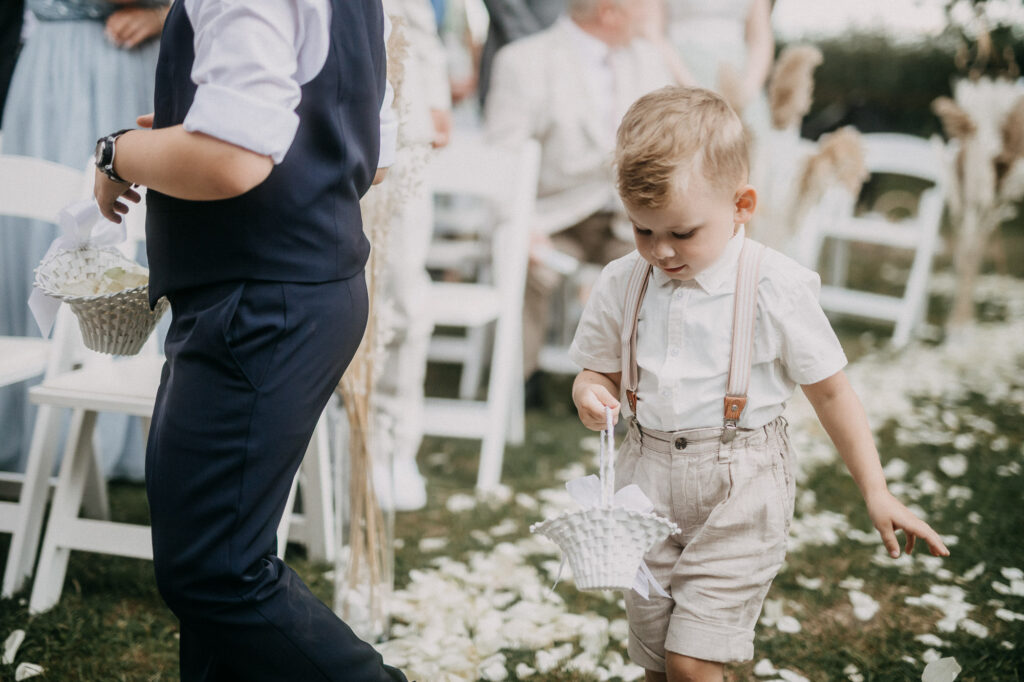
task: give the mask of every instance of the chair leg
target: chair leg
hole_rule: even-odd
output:
[[[2,594],[3,598],[10,598],[23,587],[26,579],[31,576],[39,543],[48,492],[49,480],[56,454],[60,411],[48,405],[40,405],[37,412],[24,480],[18,501],[18,516],[12,536],[3,579]]]
[[[507,444],[518,446],[525,442],[525,406],[524,383],[522,379],[523,369],[522,371],[523,359],[521,353],[514,353],[514,364],[511,375],[509,399]]]
[[[466,332],[466,359],[463,363],[460,377],[459,392],[459,398],[463,400],[471,400],[475,399],[479,391],[483,374],[485,350],[487,346],[487,326],[469,327]]]
[[[90,439],[88,445],[90,452],[88,469],[82,506],[82,513],[87,518],[110,521],[110,513],[108,493],[106,480],[103,474],[97,450],[94,446],[92,439]]]
[[[78,517],[79,512],[93,454],[91,444],[97,415],[95,411],[74,410],[66,449],[59,475],[29,604],[29,613],[36,614],[52,608],[60,599],[71,549],[60,545],[64,526]]]
[[[333,561],[336,549],[335,544],[334,516],[327,419],[325,413],[321,418],[313,435],[302,465],[303,476],[302,481],[303,510],[305,521],[305,539],[308,557],[315,560]]]
[[[277,536],[277,557],[284,559],[294,512],[297,491],[301,469],[293,479],[283,515],[278,527]]]
[[[487,428],[482,440],[480,461],[476,487],[480,490],[492,489],[500,483],[506,436],[508,432],[508,415],[512,376],[516,364],[514,354],[521,354],[521,343],[513,344],[511,338],[514,326],[500,321],[496,326],[490,378],[487,393]]]

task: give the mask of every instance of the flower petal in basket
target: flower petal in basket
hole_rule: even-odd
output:
[[[645,554],[654,544],[679,531],[678,526],[660,515],[613,506],[587,509],[566,513],[531,526],[531,532],[542,534],[558,544],[572,569],[577,588],[583,591],[604,590],[628,590],[634,587]]]
[[[67,303],[77,317],[86,347],[101,353],[117,355],[133,355],[139,352],[169,306],[163,297],[152,311],[149,306],[148,283],[109,293],[83,294],[73,286],[77,283],[98,281],[109,271],[119,267],[127,271],[139,271],[140,266],[113,248],[86,248],[55,251],[36,268],[35,286],[47,295]]]

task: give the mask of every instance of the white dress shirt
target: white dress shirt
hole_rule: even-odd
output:
[[[330,46],[331,3],[327,0],[184,0],[184,8],[193,27],[195,57],[191,77],[198,87],[191,107],[184,121],[184,128],[191,132],[201,132],[272,158],[275,164],[281,162],[291,145],[300,122],[296,110],[301,98],[301,86],[316,77],[326,62]],[[390,166],[394,158],[397,134],[397,115],[393,107],[393,93],[389,82],[381,110],[381,145],[379,167]],[[385,41],[390,33],[390,24],[385,16]]]
[[[606,123],[610,140],[614,139],[620,117],[615,110],[616,95],[615,76],[612,64],[613,52],[608,44],[586,32],[573,20],[566,15],[559,19],[571,36],[574,47],[580,58],[580,62],[583,68],[582,75],[588,89],[592,94],[591,102],[599,108],[600,120]]]
[[[718,260],[690,281],[674,280],[655,267],[638,317],[637,348],[639,371],[637,418],[642,426],[664,431],[721,426],[730,360],[734,289],[744,232],[741,228]],[[782,414],[796,384],[812,384],[834,375],[846,365],[846,356],[818,301],[821,283],[817,274],[772,249],[767,249],[760,271],[753,362],[748,400],[738,426],[745,428],[761,427]],[[590,296],[570,350],[570,358],[581,367],[604,373],[621,371],[621,339],[627,282],[640,255],[635,251],[607,265]]]

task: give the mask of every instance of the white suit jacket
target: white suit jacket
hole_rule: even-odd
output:
[[[612,173],[614,132],[601,115],[602,108],[588,88],[583,72],[586,62],[566,22],[560,21],[543,31],[505,46],[497,54],[490,93],[486,105],[485,122],[488,138],[495,143],[514,143],[531,137],[541,144],[542,156],[539,182],[536,231],[550,234],[569,227],[598,211],[618,204]],[[671,74],[652,44],[638,39],[627,47],[616,50],[612,61],[617,87],[615,110],[620,117],[641,95],[672,83]]]

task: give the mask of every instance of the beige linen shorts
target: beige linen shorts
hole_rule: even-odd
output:
[[[633,662],[652,671],[665,672],[667,651],[700,659],[721,662],[746,661],[753,657],[754,628],[767,593],[784,560],[794,498],[794,477],[785,420],[781,417],[762,428],[740,430],[732,443],[721,444],[721,428],[692,429],[675,432],[662,432],[641,428],[634,419],[616,461],[618,488],[635,482],[654,503],[655,511],[677,523],[683,531],[655,545],[644,557],[652,573],[671,598],[652,593],[649,601],[630,590],[625,599],[630,629],[628,651]]]

